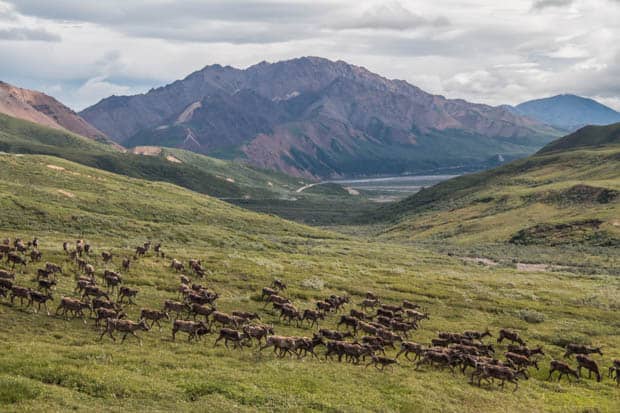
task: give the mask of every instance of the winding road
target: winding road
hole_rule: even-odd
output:
[[[299,188],[294,192],[299,193],[300,193],[307,189],[311,188],[311,187],[325,183],[326,182],[317,182],[319,183],[314,183],[305,185]]]

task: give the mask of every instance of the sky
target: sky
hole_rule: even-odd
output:
[[[389,78],[403,79],[429,92],[493,105],[516,104],[526,100],[565,93],[588,96],[620,111],[620,0],[332,0],[49,0],[0,0],[0,79],[17,86],[44,91],[76,110],[81,110],[108,96],[144,93],[151,88],[167,84],[207,65],[218,63],[243,68],[265,60],[271,62],[309,55],[344,61],[361,66]]]

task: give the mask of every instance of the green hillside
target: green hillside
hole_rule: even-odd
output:
[[[257,198],[275,198],[280,197],[285,199],[290,197],[295,190],[308,182],[307,180],[286,175],[278,172],[265,170],[250,166],[246,164],[227,161],[209,157],[185,150],[169,148],[164,148],[162,156],[172,155],[184,163],[203,170],[208,171],[220,179],[231,180],[246,191],[248,195]]]
[[[6,228],[71,233],[75,236],[115,236],[120,238],[137,235],[150,237],[149,232],[173,240],[209,240],[214,243],[224,243],[228,237],[226,233],[234,229],[242,232],[249,240],[257,234],[267,238],[274,233],[289,232],[311,236],[320,232],[299,225],[234,207],[222,201],[195,193],[167,183],[139,180],[90,168],[55,157],[27,155],[0,155],[0,191],[3,195],[0,204],[3,213],[0,217],[0,228]]]
[[[0,339],[4,345],[0,357],[0,411],[8,411],[289,411],[440,411],[444,412],[567,411],[613,412],[618,406],[618,388],[609,381],[547,382],[549,359],[560,356],[567,341],[601,345],[606,356],[597,358],[603,368],[620,355],[617,311],[620,306],[620,281],[606,274],[582,277],[570,272],[524,272],[508,265],[489,268],[406,244],[344,236],[253,213],[167,183],[150,182],[109,173],[50,156],[4,155],[0,157],[0,231],[1,237],[39,237],[44,260],[64,266],[50,306],[53,313],[62,296],[74,296],[76,268],[62,252],[62,242],[84,237],[95,249],[87,260],[96,267],[99,280],[104,269],[119,269],[121,257],[131,257],[135,247],[148,239],[160,243],[168,258],[156,258],[151,252],[123,273],[124,286],[139,289],[135,305],[124,306],[129,318],[136,321],[142,307],[160,308],[165,300],[178,298],[179,275],[169,268],[172,256],[186,262],[191,258],[201,258],[207,273],[205,280],[195,279],[221,295],[216,304],[220,311],[257,311],[265,323],[273,325],[277,334],[311,336],[317,329],[286,324],[259,300],[259,290],[277,277],[289,284],[284,293],[301,309],[314,307],[314,302],[334,294],[351,296],[350,308],[357,308],[366,291],[372,291],[391,305],[406,299],[419,303],[432,315],[411,338],[425,344],[439,332],[490,328],[495,337],[500,328],[516,328],[531,346],[543,345],[547,356],[540,360],[541,371],[530,369],[531,380],[521,381],[518,392],[489,385],[471,386],[464,375],[426,366],[419,368],[401,357],[400,364],[383,372],[350,363],[324,360],[324,347],[316,349],[321,358],[275,357],[271,349],[259,352],[255,346],[238,351],[214,345],[215,335],[208,335],[199,342],[189,343],[182,332],[174,343],[170,338],[171,322],[139,334],[142,346],[132,337],[122,344],[106,337],[101,341],[93,320],[66,320],[29,310],[0,297]],[[31,263],[16,275],[16,284],[35,288],[36,269],[43,265]],[[320,328],[335,328],[340,314],[328,314]],[[101,251],[112,251],[115,259],[107,265],[100,260]],[[499,358],[506,349],[505,344],[496,345]],[[388,348],[387,355],[393,358],[397,351]],[[606,262],[602,255],[593,266]],[[0,268],[8,268],[3,259]]]
[[[535,155],[485,172],[458,177],[424,190],[400,202],[382,209],[374,216],[390,221],[384,235],[391,237],[468,245],[484,243],[500,243],[549,246],[568,245],[583,245],[617,248],[620,244],[620,143],[618,131],[620,124],[607,127],[585,128],[551,144]]]
[[[284,196],[307,182],[301,179],[294,179],[282,174],[261,170],[234,163],[221,161],[179,150],[168,150],[182,162],[172,162],[166,159],[168,149],[157,156],[147,156],[124,153],[111,146],[98,143],[71,133],[47,128],[25,121],[13,118],[0,114],[0,151],[19,153],[42,154],[56,156],[86,165],[128,176],[155,181],[166,181],[199,192],[219,197],[240,198],[265,197],[276,198]]]
[[[556,151],[576,149],[584,147],[596,147],[610,145],[620,145],[620,122],[605,126],[588,126],[562,138],[554,141],[542,148],[538,153],[547,153]]]

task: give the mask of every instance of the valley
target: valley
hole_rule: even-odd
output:
[[[423,188],[432,186],[442,181],[456,177],[458,175],[404,175],[400,176],[352,179],[328,181],[357,191],[366,193],[374,202],[392,202],[416,193]]]
[[[588,98],[568,94],[497,107],[431,94],[406,81],[383,77],[357,65],[316,57],[303,57],[271,63],[263,62],[242,69],[214,64],[146,93],[107,97],[77,113],[47,94],[0,82],[0,342],[0,411],[158,411],[505,412],[617,412],[620,401],[620,127],[615,110]]]
[[[247,211],[173,185],[121,176],[53,157],[36,155],[4,155],[0,157],[1,225],[3,237],[38,238],[43,259],[63,266],[51,305],[52,317],[2,297],[0,315],[4,321],[0,333],[5,348],[0,358],[0,401],[5,411],[54,410],[162,410],[257,411],[323,410],[356,411],[435,409],[450,412],[523,410],[534,411],[598,410],[612,412],[618,402],[618,389],[611,380],[548,381],[549,359],[561,358],[566,342],[585,343],[604,347],[604,356],[595,358],[603,368],[620,355],[620,338],[617,334],[620,284],[616,275],[588,270],[605,267],[614,255],[594,254],[578,269],[559,269],[552,272],[524,270],[511,264],[510,251],[501,252],[503,259],[490,268],[458,257],[457,250],[440,252],[430,246],[357,235],[345,235]],[[161,308],[165,299],[178,299],[179,274],[170,268],[170,259],[200,259],[206,271],[204,280],[188,270],[182,273],[218,292],[217,309],[226,312],[237,310],[256,312],[281,335],[311,336],[317,329],[288,323],[261,300],[260,291],[277,277],[289,286],[283,293],[300,309],[313,308],[315,302],[333,294],[350,296],[347,310],[358,307],[368,290],[390,305],[405,299],[417,303],[430,315],[413,334],[412,340],[426,344],[440,331],[491,330],[493,344],[500,328],[516,329],[531,347],[542,345],[546,355],[540,359],[540,370],[530,369],[530,380],[519,380],[519,390],[467,384],[468,376],[426,366],[417,367],[401,356],[398,364],[382,372],[370,367],[324,359],[322,346],[317,349],[320,358],[276,357],[270,348],[260,352],[255,344],[240,350],[214,344],[216,333],[188,343],[184,334],[171,341],[170,322],[138,333],[143,345],[131,336],[122,344],[100,335],[92,319],[63,318],[53,315],[61,296],[73,296],[77,266],[63,253],[62,242],[74,245],[77,238],[84,238],[92,247],[91,255],[84,257],[96,267],[97,279],[104,269],[119,270],[122,258],[131,258],[131,269],[123,272],[123,286],[137,289],[136,305],[124,305],[129,319],[136,320],[141,308]],[[16,269],[16,284],[34,287],[38,262]],[[161,244],[165,259],[148,252],[145,257],[133,259],[134,247],[148,240]],[[318,326],[335,329],[341,313],[328,313]],[[106,264],[101,260],[101,251],[112,252],[113,260]],[[541,253],[540,262],[551,262],[560,256],[546,257]],[[498,352],[505,352],[505,344],[494,344]],[[385,350],[393,358],[396,350]]]
[[[484,172],[466,175],[439,184],[400,202],[389,205],[376,214],[379,220],[391,220],[385,235],[431,240],[450,240],[457,244],[473,244],[505,242],[515,245],[538,245],[557,246],[574,244],[616,248],[620,239],[617,225],[618,179],[618,156],[620,148],[618,125],[591,126],[564,137],[530,157]],[[533,217],[535,221],[528,225],[528,217]]]

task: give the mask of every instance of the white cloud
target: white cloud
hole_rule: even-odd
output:
[[[132,93],[132,87],[115,84],[109,81],[104,77],[95,77],[87,81],[75,91],[75,97],[77,101],[90,102],[99,100],[112,95],[126,95]]]
[[[18,28],[13,27],[13,28],[0,29],[0,40],[21,41],[40,41],[51,42],[56,41],[56,42],[61,40],[60,36],[54,34],[42,29]]]
[[[489,0],[389,0],[241,0],[237,1],[167,0],[58,0],[43,2],[34,0],[0,1],[0,61],[0,69],[3,79],[24,87],[45,88],[52,94],[49,84],[59,86],[57,97],[78,110],[110,94],[139,93],[184,77],[193,71],[214,63],[245,67],[263,60],[274,61],[308,55],[339,59],[363,66],[386,77],[404,79],[431,92],[490,104],[517,103],[527,99],[568,92],[599,98],[619,109],[620,39],[620,0],[514,0],[506,3]]]
[[[539,10],[547,8],[556,7],[566,7],[572,5],[572,4],[574,0],[535,0],[532,6],[533,8]]]
[[[582,59],[590,57],[589,52],[581,46],[573,44],[566,44],[561,46],[555,50],[551,52],[547,53],[547,56],[554,58],[563,59]]]
[[[386,1],[378,4],[374,4],[367,8],[359,15],[354,15],[347,19],[343,19],[335,23],[334,27],[344,29],[368,29],[401,30],[414,29],[427,26],[433,26],[437,27],[446,26],[450,24],[449,20],[444,16],[430,17],[426,17],[413,12],[398,1]]]
[[[615,109],[620,112],[620,97],[616,97],[596,96],[592,96],[592,98],[603,104]]]

